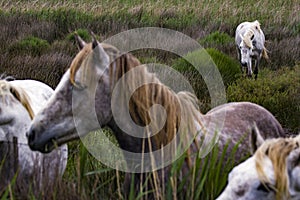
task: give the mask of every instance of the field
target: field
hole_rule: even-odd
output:
[[[264,1],[260,0],[240,1],[203,0],[199,1],[175,1],[170,0],[158,1],[118,1],[114,0],[101,2],[76,0],[62,1],[50,0],[52,1],[0,1],[0,72],[21,79],[28,78],[40,80],[55,88],[63,74],[78,51],[72,34],[76,31],[86,40],[91,41],[89,30],[93,31],[101,41],[123,31],[135,28],[146,27],[156,27],[167,28],[181,32],[198,41],[207,51],[217,65],[222,76],[226,89],[227,101],[250,101],[261,105],[271,111],[289,135],[300,133],[300,1]],[[124,174],[105,167],[91,156],[80,142],[74,142],[69,145],[69,157],[67,169],[62,180],[56,188],[38,193],[33,190],[25,191],[13,186],[7,189],[5,194],[10,193],[10,199],[24,198],[29,199],[115,199],[124,197],[121,190]],[[234,35],[236,26],[243,21],[252,21],[258,19],[266,37],[266,45],[270,58],[270,62],[262,61],[257,80],[247,79],[241,75],[234,42]],[[192,187],[181,197],[182,183],[171,184],[164,196],[165,199],[174,199],[174,191],[178,193],[178,199],[215,199],[226,183],[227,173],[215,175],[222,165],[214,166],[216,148],[208,158],[197,163],[204,166],[203,181],[193,183],[196,187]],[[200,101],[200,107],[203,114],[211,108],[209,93],[200,75],[191,70],[189,65],[181,58],[168,52],[151,50],[140,50],[132,53],[144,63],[156,62],[168,65],[180,72],[188,79]],[[181,166],[179,161],[174,164],[174,171]],[[232,167],[229,162],[227,172]],[[108,128],[106,133],[110,135]]]

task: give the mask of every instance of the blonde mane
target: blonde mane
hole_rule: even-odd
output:
[[[253,45],[251,39],[253,36],[255,32],[256,31],[261,32],[260,24],[257,20],[251,23],[252,24],[242,37],[243,41],[247,46],[248,47],[252,49],[253,47]]]
[[[30,99],[26,92],[21,88],[13,86],[7,81],[3,80],[0,80],[0,96],[4,97],[3,98],[3,103],[6,103],[12,99],[7,99],[9,96],[9,94],[13,95],[25,108],[29,114],[31,119],[33,119],[34,115],[33,109],[32,108],[30,104]]]
[[[296,148],[299,148],[299,144],[300,136],[295,138],[279,138],[267,140],[257,151],[255,154],[255,161],[256,167],[260,181],[265,184],[266,183],[271,183],[264,172],[263,167],[265,158],[267,157],[271,160],[274,169],[275,179],[276,180],[274,189],[276,192],[276,200],[285,199],[289,199],[289,184],[287,170],[287,164],[286,160],[288,155]]]
[[[134,122],[141,126],[147,126],[150,122],[149,109],[155,104],[159,104],[165,108],[167,116],[166,122],[163,128],[158,133],[151,137],[151,141],[154,141],[154,147],[158,149],[162,146],[167,144],[175,137],[177,132],[182,131],[196,132],[195,127],[194,120],[198,118],[197,98],[192,94],[188,92],[181,92],[177,94],[161,83],[154,73],[150,73],[145,65],[141,65],[140,61],[130,53],[123,54],[114,47],[106,44],[101,44],[105,51],[109,55],[111,63],[109,67],[110,85],[112,91],[118,80],[127,72],[138,66],[142,66],[138,70],[134,70],[129,73],[129,76],[124,83],[129,88],[136,89],[132,96],[130,96],[129,107],[129,112]],[[88,67],[84,65],[84,60],[92,50],[92,44],[86,44],[73,61],[70,68],[70,81],[76,85],[75,81],[74,81],[76,73],[80,67],[84,68],[83,73],[89,78],[83,77],[83,80],[95,79],[90,77],[95,75],[89,71]],[[140,87],[136,85],[139,82],[146,81],[152,84],[146,84]],[[120,94],[120,99],[126,99],[127,92]],[[198,120],[198,121],[200,125],[200,120]]]

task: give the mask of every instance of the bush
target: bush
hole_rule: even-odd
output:
[[[194,60],[196,59],[197,62],[203,63],[202,67],[203,65],[204,67],[207,62],[209,68],[209,55],[217,67],[223,79],[224,85],[227,86],[232,83],[238,78],[240,74],[240,70],[239,63],[235,60],[228,56],[215,49],[211,48],[208,49],[206,49],[206,52],[197,52],[189,53],[186,57],[189,59]],[[174,69],[178,70],[179,72],[194,71],[196,72],[196,69],[188,62],[184,58],[180,58],[175,61],[174,65]],[[198,58],[194,58],[192,57],[197,56]]]
[[[91,40],[91,37],[89,31],[85,29],[79,29],[75,31],[83,40],[87,42]],[[76,42],[75,41],[74,33],[70,33],[67,37],[67,40],[72,41]]]
[[[9,53],[16,54],[30,54],[34,56],[39,56],[48,49],[49,45],[50,46],[48,42],[47,41],[36,37],[30,36],[29,36],[13,44],[9,47]]]
[[[201,45],[207,46],[218,45],[227,45],[233,43],[234,43],[234,39],[228,35],[228,34],[217,31],[208,35],[199,41]]]
[[[296,66],[291,70],[287,68],[284,68],[275,72],[266,69],[262,70],[261,75],[256,81],[249,79],[241,78],[235,83],[228,87],[227,92],[227,97],[228,101],[249,101],[261,105],[270,111],[278,120],[284,127],[295,133],[300,132],[300,66]]]
[[[214,62],[218,68],[220,72],[223,79],[224,85],[227,86],[231,84],[235,81],[237,80],[237,79],[240,75],[241,71],[238,62],[225,54],[224,54],[217,50],[212,48],[208,48],[210,49],[207,49],[208,54],[211,56]]]
[[[226,87],[235,82],[240,76],[240,72],[239,63],[233,59],[217,50],[212,48],[205,50],[204,49],[196,52],[189,53],[186,57],[188,59],[201,64],[201,71],[205,73],[200,74],[185,58],[180,58],[175,60],[173,66],[174,69],[182,73],[186,77],[193,88],[197,97],[201,101],[200,109],[203,113],[210,109],[210,95],[208,89],[204,80],[202,76],[206,74],[209,76],[212,68],[211,64],[213,64],[210,59],[212,59],[219,71],[223,82]]]

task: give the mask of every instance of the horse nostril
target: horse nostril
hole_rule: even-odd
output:
[[[32,145],[32,144],[35,139],[35,131],[36,130],[32,129],[28,131],[26,135],[27,135],[28,141],[28,143],[31,147]]]
[[[247,63],[246,62],[242,62],[241,64],[243,67],[247,67]]]

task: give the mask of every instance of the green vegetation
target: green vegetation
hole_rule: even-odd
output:
[[[34,56],[39,56],[48,49],[50,45],[49,44],[47,41],[36,37],[30,36],[29,36],[11,45],[8,50],[10,54],[30,54]]]
[[[168,0],[160,1],[142,1],[138,0],[106,1],[98,2],[90,0],[86,1],[79,0],[59,1],[55,0],[47,1],[11,1],[5,0],[0,2],[0,73],[5,73],[20,79],[27,78],[40,80],[55,88],[63,74],[78,51],[74,41],[74,34],[75,30],[86,42],[91,40],[89,31],[93,31],[101,41],[122,31],[134,28],[150,26],[168,28],[182,32],[196,40],[207,50],[202,55],[210,55],[218,68],[223,79],[227,94],[228,101],[249,101],[257,103],[265,107],[273,113],[286,130],[291,134],[300,133],[300,92],[299,77],[300,71],[299,62],[300,49],[299,47],[300,21],[298,13],[300,5],[297,1],[272,0],[268,1],[259,0],[241,1],[204,0],[195,2],[191,0],[183,1]],[[31,187],[28,192],[13,186],[4,191],[2,198],[15,198],[22,192],[24,198],[31,199],[41,199],[45,198],[54,199],[122,199],[123,195],[122,188],[125,174],[105,167],[89,154],[80,142],[74,142],[69,145],[69,157],[67,169],[62,180],[53,191],[46,187],[42,194],[37,194]],[[241,77],[234,41],[234,34],[236,26],[243,21],[252,21],[258,19],[266,36],[266,46],[269,51],[271,62],[262,61],[257,81]],[[183,194],[183,187],[186,182],[168,183],[165,195],[166,199],[173,199],[174,190],[179,199],[193,198],[198,199],[215,199],[226,183],[227,174],[232,166],[225,169],[223,174],[219,170],[224,166],[222,160],[217,161],[215,155],[219,149],[215,148],[208,157],[196,162],[193,170],[203,169],[198,180],[194,179],[193,185]],[[167,64],[180,72],[188,79],[200,101],[200,107],[203,114],[211,108],[209,93],[201,76],[186,60],[162,51],[145,50],[132,53],[144,63],[150,62]],[[182,165],[184,156],[172,165],[174,178]],[[198,60],[202,59],[195,52],[187,55]],[[106,135],[112,134],[107,130]]]
[[[229,35],[225,33],[221,33],[218,31],[212,33],[200,40],[200,43],[203,45],[211,45],[215,44],[222,45],[229,45],[233,43],[234,43],[234,38],[230,37]]]
[[[229,87],[227,91],[227,97],[228,101],[248,101],[256,103],[263,106],[267,109],[283,124],[287,127],[291,129],[295,133],[299,131],[300,115],[300,66],[296,66],[292,69],[284,68],[275,72],[265,69],[260,73],[258,79],[255,81],[248,79],[241,78],[234,84]]]
[[[79,29],[75,31],[77,32],[76,33],[85,41],[90,41],[91,39],[91,37],[89,31],[85,29]],[[75,42],[75,40],[74,33],[69,33],[71,34],[67,35],[67,40],[74,42]]]

